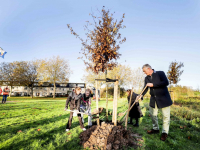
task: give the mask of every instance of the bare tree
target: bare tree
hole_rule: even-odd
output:
[[[58,56],[57,57],[53,56],[52,58],[42,60],[38,60],[37,62],[39,66],[37,70],[38,72],[38,79],[42,82],[49,82],[53,84],[54,85],[54,89],[53,98],[55,98],[56,86],[56,82],[67,82],[69,81],[69,77],[72,72],[71,72],[68,61],[64,59],[63,59]]]
[[[134,90],[139,91],[143,88],[144,81],[145,75],[142,70],[141,68],[136,68],[138,69],[133,69],[132,71],[132,75],[131,79],[132,79],[130,83],[131,83],[131,86],[133,86]]]
[[[16,69],[17,75],[18,76],[17,79],[20,83],[21,85],[29,87],[31,90],[31,96],[33,99],[33,91],[34,83],[39,80],[37,80],[37,74],[38,76],[37,69],[38,69],[37,62],[33,61],[20,61],[22,62],[17,62],[16,65],[17,65]]]
[[[109,70],[108,73],[107,77],[109,78],[113,78],[114,76],[118,76],[119,80],[119,87],[118,89],[122,88],[120,87],[128,86],[130,83],[132,79],[132,71],[130,67],[128,66],[119,64],[118,66],[113,68],[113,70]],[[101,71],[97,76],[95,73],[90,71],[91,70],[86,70],[86,74],[84,74],[83,79],[85,82],[90,84],[94,86],[95,84],[95,78],[102,79],[104,79],[105,78],[103,73]],[[97,86],[103,85],[106,83],[104,82],[100,82],[99,80],[98,84],[100,84]],[[115,85],[111,84],[109,85],[113,86]],[[119,93],[120,95],[120,91],[119,89]]]
[[[2,62],[0,65],[0,72],[1,80],[3,81],[7,81],[8,85],[9,87],[10,85],[10,90],[9,97],[10,97],[12,92],[12,88],[18,79],[17,78],[18,76],[16,70],[16,62],[8,63],[10,62],[6,63],[8,62]]]

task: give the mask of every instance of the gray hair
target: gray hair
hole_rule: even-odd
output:
[[[142,70],[144,68],[148,68],[152,69],[152,68],[149,64],[145,64],[144,66],[143,64]]]

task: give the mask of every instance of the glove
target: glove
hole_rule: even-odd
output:
[[[67,107],[63,110],[66,111],[68,108]]]

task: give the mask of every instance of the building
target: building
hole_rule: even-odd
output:
[[[68,96],[69,93],[74,90],[77,86],[81,87],[82,91],[80,92],[84,93],[85,91],[86,84],[84,83],[56,83],[56,90],[55,95],[58,97],[63,97]],[[41,84],[37,82],[35,82],[33,88],[33,96],[36,97],[51,97],[53,96],[54,88],[53,84],[49,83],[50,82],[45,82]],[[16,86],[12,86],[12,89],[11,96],[31,96],[31,88],[26,86],[14,85]],[[3,90],[6,86],[6,85],[4,82],[1,87]],[[11,87],[9,86],[8,86],[9,88]]]

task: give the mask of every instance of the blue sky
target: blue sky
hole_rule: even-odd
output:
[[[29,60],[52,57],[54,55],[59,55],[64,58],[69,60],[70,66],[73,73],[70,78],[70,82],[81,82],[85,67],[83,61],[76,58],[80,56],[81,42],[71,34],[66,24],[70,24],[79,35],[84,37],[84,31],[83,27],[86,23],[85,21],[91,20],[90,13],[98,14],[97,8],[101,10],[103,6],[115,13],[114,17],[119,20],[123,13],[125,13],[124,25],[126,25],[125,29],[121,30],[122,36],[128,40],[121,46],[120,52],[122,55],[118,62],[136,68],[140,67],[144,64],[149,62],[155,70],[162,70],[167,72],[170,62],[175,60],[184,62],[184,72],[181,77],[180,85],[192,86],[195,90],[200,85],[200,1],[198,0],[105,0],[98,1],[96,0],[57,0],[59,1],[47,0],[40,1],[32,0],[0,0],[0,45],[7,53],[4,59],[0,58],[0,62],[7,62]]]

